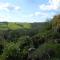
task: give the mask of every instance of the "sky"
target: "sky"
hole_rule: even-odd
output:
[[[59,14],[60,14],[60,0],[0,0],[0,22],[44,22],[48,19],[53,18],[54,15]]]

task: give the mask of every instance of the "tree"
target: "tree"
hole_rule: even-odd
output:
[[[52,27],[54,30],[55,31],[60,31],[60,15],[57,15],[53,17],[52,22]]]

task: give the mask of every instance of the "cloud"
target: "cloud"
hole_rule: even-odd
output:
[[[0,22],[1,22],[5,21],[5,17],[1,16],[0,17]]]
[[[46,11],[46,10],[50,11],[48,10],[59,10],[60,8],[60,0],[49,0],[48,3],[50,4],[45,4],[39,5],[40,10]]]
[[[27,18],[28,17],[29,18],[34,16],[33,13],[31,14],[25,15],[22,17]]]
[[[51,4],[56,4],[54,5],[60,4],[60,0],[49,0],[50,5]]]
[[[39,11],[41,12],[36,12],[35,11],[34,16],[46,16],[47,14],[47,12],[43,12]]]
[[[0,22],[7,21],[8,22],[9,20],[12,21],[10,20],[11,16],[0,16]]]
[[[38,16],[42,13],[39,12],[36,12],[35,11],[34,16]]]
[[[34,22],[34,21],[37,21],[37,22],[43,22],[43,21],[46,21],[46,19],[49,19],[52,18],[53,16],[56,15],[56,12],[54,12],[49,10],[58,10],[59,9],[59,6],[60,6],[59,3],[60,3],[60,0],[49,0],[48,3],[45,4],[39,5],[39,8],[42,9],[40,11],[37,11],[30,14],[24,15],[23,18],[21,19],[22,21],[29,21],[29,22]],[[41,11],[42,10],[42,11]],[[48,11],[47,11],[48,10]]]
[[[54,5],[48,5],[42,4],[40,7],[41,10],[57,10],[58,8],[58,6]]]
[[[20,8],[20,7],[13,4],[7,3],[0,3],[0,10],[10,11],[14,10],[18,11]]]
[[[39,11],[29,14],[22,16],[25,18],[29,18],[33,17],[42,16],[47,14],[47,12],[42,12]]]

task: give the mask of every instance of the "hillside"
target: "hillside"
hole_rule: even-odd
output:
[[[0,22],[0,29],[3,29],[1,30],[5,29],[9,29],[13,30],[25,28],[28,29],[30,28],[30,24],[26,23],[25,25],[25,23],[21,24],[10,22]]]
[[[20,23],[8,22],[0,22],[0,28],[1,30],[6,29],[16,30],[19,29],[29,29],[34,28],[38,28],[42,27],[45,23],[44,22],[40,23]]]
[[[53,19],[48,22],[33,23],[18,23],[16,22],[17,23],[7,22],[0,22],[0,60],[60,60],[60,23],[58,22],[60,19],[60,15],[57,15],[53,17]]]

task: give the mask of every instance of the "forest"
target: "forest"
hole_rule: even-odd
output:
[[[56,15],[51,19],[49,19],[49,20],[45,22],[41,22],[27,23],[12,22],[0,22],[0,60],[60,60],[60,15]]]

